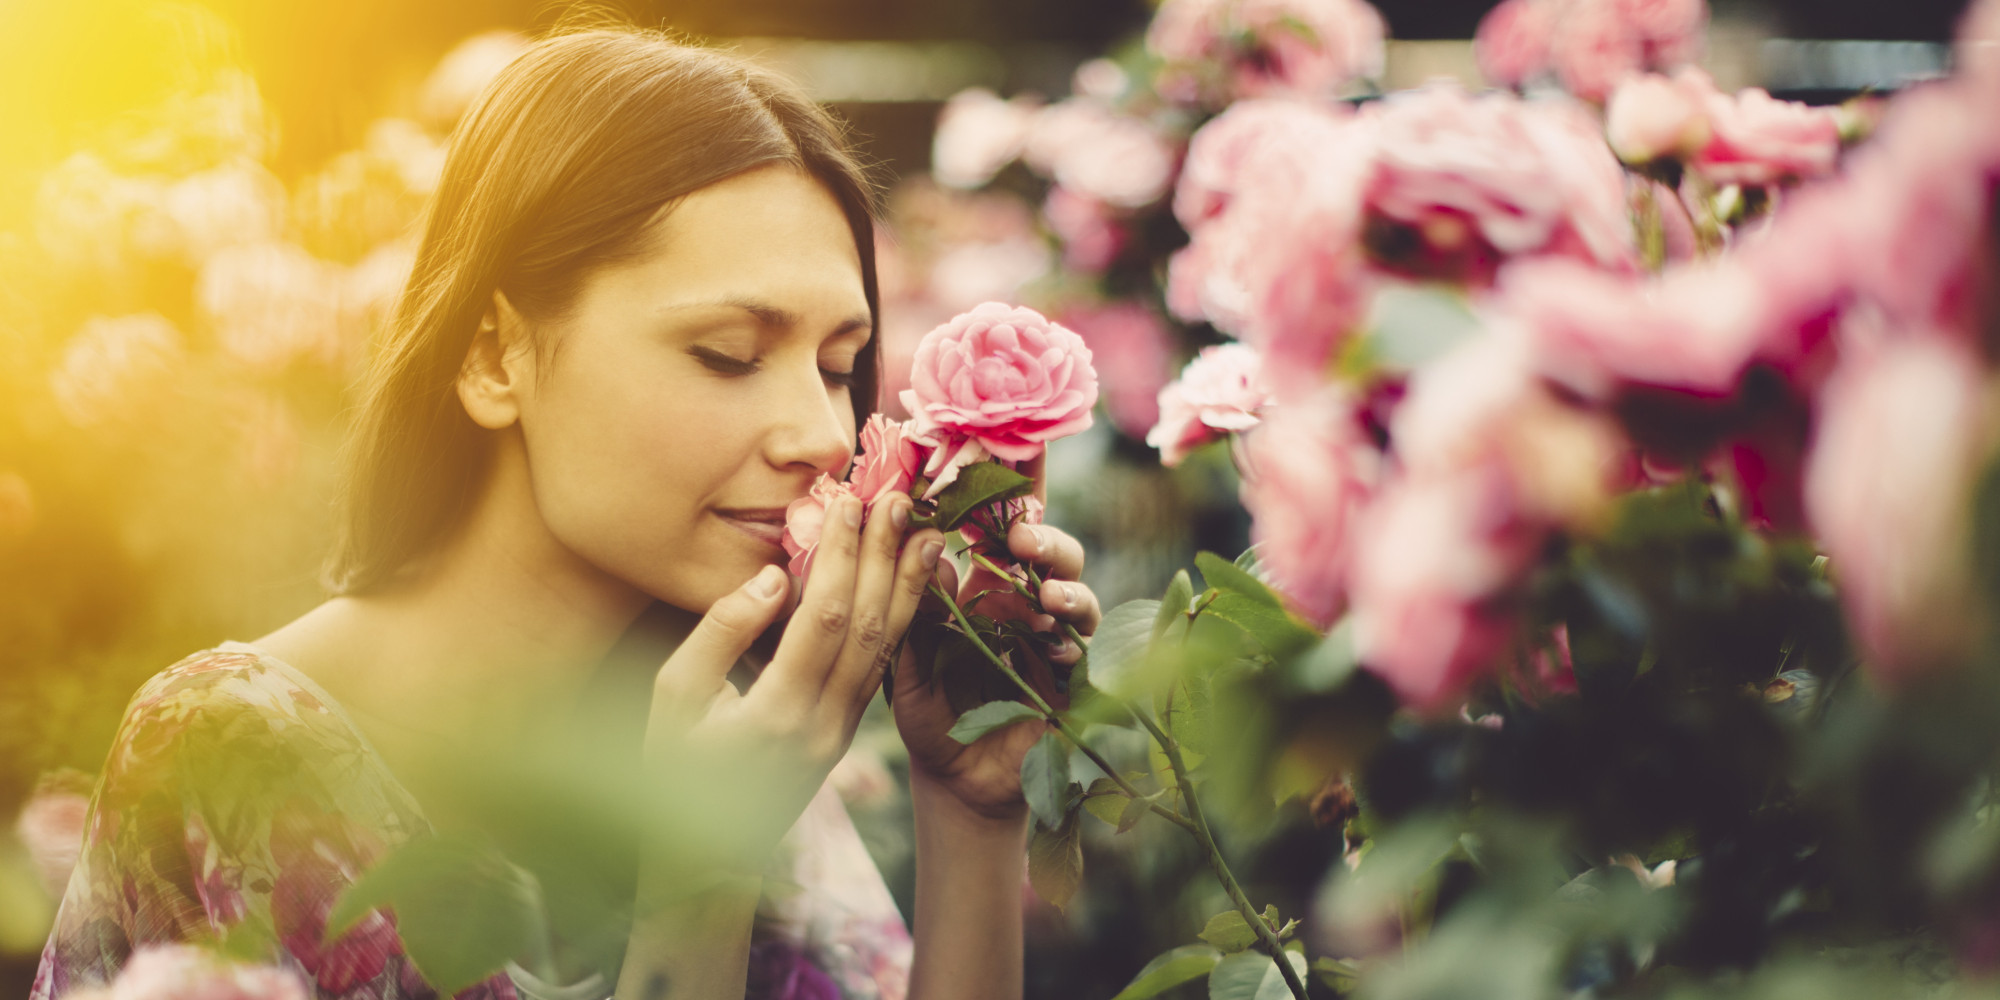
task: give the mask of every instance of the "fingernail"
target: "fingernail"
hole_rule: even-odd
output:
[[[899,494],[891,498],[891,514],[897,521],[907,521],[913,507],[912,501],[905,495]]]
[[[1046,557],[1049,553],[1051,545],[1048,532],[1040,527],[1031,528],[1031,535],[1035,543],[1035,556],[1040,557]]]
[[[920,557],[927,568],[935,566],[939,560],[944,548],[944,542],[939,539],[931,539],[924,544],[920,552]]]
[[[1079,601],[1076,584],[1068,583],[1057,583],[1056,588],[1059,601],[1066,607],[1074,607]]]
[[[857,499],[842,499],[841,504],[841,515],[848,528],[858,528],[861,523],[863,511],[861,500]]]
[[[751,589],[752,593],[761,598],[768,599],[777,595],[783,586],[783,573],[775,566],[765,566],[753,579]]]

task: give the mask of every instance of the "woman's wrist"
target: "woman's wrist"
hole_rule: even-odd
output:
[[[966,802],[942,781],[919,766],[912,766],[910,774],[910,783],[913,811],[941,828],[969,834],[1012,835],[1024,829],[1030,812],[1024,798],[1005,803],[984,803],[976,805]]]

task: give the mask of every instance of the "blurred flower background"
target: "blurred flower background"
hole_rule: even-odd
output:
[[[1868,100],[1823,110],[1869,90],[1891,91],[1944,73],[1958,3],[1641,3],[1645,31],[1608,23],[1591,2],[892,0],[864,5],[801,1],[628,5],[625,12],[746,53],[796,75],[852,122],[883,183],[883,406],[894,414],[918,337],[951,316],[988,299],[1033,304],[1082,335],[1103,377],[1102,416],[1093,430],[1052,450],[1049,518],[1083,538],[1106,605],[1156,594],[1201,549],[1234,556],[1253,539],[1297,613],[1324,626],[1345,612],[1348,587],[1389,594],[1403,633],[1436,638],[1425,612],[1393,598],[1425,558],[1450,560],[1459,543],[1428,529],[1452,519],[1396,512],[1455,501],[1412,474],[1406,500],[1366,532],[1341,523],[1378,483],[1360,463],[1297,459],[1368,451],[1366,421],[1314,420],[1316,405],[1387,411],[1407,388],[1381,386],[1382,399],[1298,403],[1275,411],[1266,428],[1231,448],[1197,446],[1251,427],[1267,392],[1336,363],[1327,311],[1392,310],[1373,322],[1413,330],[1405,342],[1469,322],[1449,302],[1379,295],[1359,260],[1331,259],[1343,247],[1367,246],[1376,272],[1444,279],[1473,289],[1498,281],[1503,257],[1583,261],[1577,275],[1528,269],[1507,289],[1514,309],[1575,310],[1594,280],[1583,267],[1631,271],[1701,254],[1755,207],[1721,205],[1715,191],[1758,192],[1832,172],[1842,139],[1868,131]],[[25,994],[54,904],[33,862],[59,852],[131,690],[164,665],[225,639],[249,639],[319,599],[315,570],[329,540],[335,456],[353,383],[397,297],[451,128],[484,83],[559,12],[517,0],[298,5],[253,0],[0,2],[0,815],[14,816],[40,786],[15,835],[0,833],[0,993]],[[1029,995],[1110,997],[1151,956],[1188,939],[1221,904],[1204,857],[1172,837],[1086,837],[1090,879],[1064,911],[1030,898]],[[1882,611],[1850,626],[1887,669],[1951,647],[1954,637],[1889,637],[1908,609],[1951,588],[1924,577],[1938,567],[1874,539],[1870,527],[1892,506],[1933,529],[1926,552],[1956,544],[1954,524],[1911,498],[1958,495],[1970,481],[1883,490],[1933,474],[1939,463],[1904,454],[1908,471],[1816,464],[1814,495],[1843,499],[1811,513],[1829,548],[1841,547],[1881,576],[1847,586],[1880,586]],[[1970,451],[1953,430],[1978,397],[1955,356],[1902,349],[1866,376],[1844,374],[1825,387],[1832,415],[1819,433],[1854,453],[1894,454],[1870,442],[1919,439]],[[835,777],[908,913],[909,847],[894,729],[874,717]],[[1609,107],[1609,144],[1620,160],[1674,162],[1651,187],[1628,189],[1593,120],[1494,105],[1481,89],[1559,86]],[[1465,89],[1434,86],[1386,101],[1365,164],[1342,139],[1293,164],[1257,145],[1270,132],[1336,134],[1352,104],[1443,76]],[[1430,398],[1453,397],[1475,414],[1542,405],[1536,398],[1464,399],[1528,362],[1500,348],[1426,372]],[[1550,408],[1500,449],[1584,461],[1606,446],[1599,432]],[[1645,382],[1655,356],[1589,356],[1601,343],[1546,348],[1572,363],[1574,393]],[[1282,830],[1257,846],[1249,878],[1292,867],[1319,872],[1338,857],[1342,842]],[[1286,197],[1379,170],[1371,219],[1293,217],[1313,199]],[[1449,155],[1478,164],[1471,190],[1439,190],[1431,133],[1465,134]],[[1550,519],[1573,522],[1588,502],[1547,483]],[[1468,415],[1410,407],[1399,420],[1420,443],[1425,418],[1449,426]],[[1627,211],[1664,212],[1653,244],[1635,242]],[[1450,677],[1401,677],[1406,698],[1451,688]],[[1681,210],[1668,185],[1708,185],[1692,204],[1735,217]],[[1904,399],[1952,409],[1927,426]],[[1390,650],[1377,654],[1450,661],[1450,651]],[[1256,155],[1259,196],[1235,186]],[[1239,500],[1239,467],[1266,473]],[[1740,87],[1823,106],[1809,113]],[[1683,295],[1715,302],[1729,290],[1705,285]],[[1700,368],[1693,342],[1677,373]],[[1437,483],[1461,470],[1442,454]]]

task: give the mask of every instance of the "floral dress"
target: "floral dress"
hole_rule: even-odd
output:
[[[329,912],[341,891],[388,850],[432,831],[421,810],[343,709],[310,678],[250,645],[229,643],[184,659],[144,685],[128,708],[93,798],[81,852],[43,956],[30,1000],[50,1000],[112,981],[137,947],[180,942],[225,943],[228,951],[295,971],[319,1000],[398,1000],[436,997],[405,955],[392,914],[376,910],[332,942],[322,942]],[[761,1000],[901,1000],[906,990],[912,943],[896,907],[835,792],[823,787],[786,838],[771,875],[793,891],[762,906],[752,947],[747,996]],[[606,1000],[616,969],[556,987],[513,965],[457,996],[479,1000]]]

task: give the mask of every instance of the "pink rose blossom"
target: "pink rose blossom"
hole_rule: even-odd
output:
[[[1354,79],[1379,77],[1383,69],[1386,27],[1378,11],[1363,0],[1239,0],[1233,13],[1236,29],[1254,41],[1233,63],[1232,92],[1238,98],[1269,96],[1326,97]]]
[[[1485,525],[1494,519],[1495,492],[1488,480],[1492,470],[1477,469],[1456,475],[1398,482],[1371,504],[1354,528],[1356,538],[1351,577],[1355,649],[1363,665],[1386,681],[1402,700],[1427,712],[1443,709],[1504,651],[1513,632],[1513,615],[1492,601],[1520,570],[1519,553],[1494,546]]]
[[[1676,51],[1686,46],[1686,39],[1698,37],[1707,27],[1708,11],[1705,0],[1612,0],[1623,20],[1634,33],[1645,39],[1649,46]]]
[[[1162,465],[1177,466],[1192,449],[1229,433],[1242,433],[1258,425],[1271,396],[1262,379],[1262,360],[1254,348],[1244,344],[1232,343],[1204,348],[1183,370],[1179,379],[1160,390],[1158,397],[1159,422],[1146,437],[1147,444],[1160,450]]]
[[[1556,0],[1503,0],[1482,18],[1474,38],[1474,51],[1481,73],[1489,83],[1499,87],[1518,88],[1546,72],[1550,64],[1551,37],[1555,28]]]
[[[1355,79],[1378,76],[1383,68],[1385,26],[1378,11],[1361,0],[1165,0],[1147,32],[1147,47],[1167,64],[1160,90],[1170,98],[1190,103],[1206,99],[1214,102],[1261,96],[1327,97]],[[1219,69],[1225,94],[1204,86],[1203,76]]]
[[[16,821],[15,831],[27,851],[44,888],[52,899],[62,899],[82,850],[91,783],[89,776],[73,770],[62,770],[45,775],[38,781],[34,794],[23,807]]]
[[[1635,252],[1625,213],[1624,175],[1582,112],[1573,105],[1524,101],[1498,92],[1474,98],[1454,84],[1438,84],[1390,96],[1382,105],[1375,161],[1366,185],[1367,209],[1375,220],[1407,229],[1415,243],[1408,247],[1402,238],[1371,239],[1373,252],[1387,265],[1428,275],[1467,277],[1479,284],[1501,257],[1540,252],[1570,252],[1603,266],[1630,267]]]
[[[1563,9],[1553,41],[1552,58],[1564,87],[1577,97],[1602,104],[1622,79],[1646,69],[1647,63],[1646,42],[1627,21],[1615,0],[1576,0]]]
[[[1175,215],[1189,231],[1221,214],[1237,190],[1258,180],[1259,155],[1273,144],[1283,142],[1298,129],[1320,129],[1348,116],[1345,105],[1274,99],[1254,99],[1237,102],[1203,126],[1191,137],[1173,202]]]
[[[1716,91],[1705,75],[1691,69],[1682,75],[1688,86],[1707,89],[1705,97],[1712,136],[1693,158],[1689,165],[1715,184],[1768,185],[1788,180],[1808,179],[1830,174],[1836,165],[1841,145],[1839,117],[1836,109],[1812,107],[1801,103],[1777,100],[1761,89],[1749,88],[1732,97]]]
[[[1356,519],[1375,487],[1380,456],[1364,437],[1353,400],[1329,384],[1310,399],[1273,409],[1244,440],[1241,501],[1252,516],[1252,539],[1274,586],[1301,615],[1321,625],[1331,625],[1347,607],[1345,575],[1356,538]]]
[[[1171,335],[1156,312],[1136,302],[1122,301],[1105,305],[1068,309],[1062,315],[1063,325],[1076,331],[1090,349],[1095,367],[1100,369],[1101,389],[1106,411],[1116,429],[1130,437],[1141,437],[1159,420],[1158,395],[1171,377],[1172,353]]]
[[[1171,274],[1169,293],[1175,310],[1194,305],[1207,320],[1264,351],[1271,387],[1282,396],[1295,389],[1307,395],[1365,314],[1374,282],[1361,250],[1361,185],[1372,158],[1374,116],[1299,120],[1299,129],[1262,150],[1254,177],[1237,192],[1222,215],[1199,228]]]
[[[941,471],[966,454],[967,444],[1006,462],[1024,462],[1041,454],[1047,442],[1089,428],[1099,382],[1083,338],[1030,309],[989,301],[931,331],[918,346],[911,386],[901,397],[919,433],[934,449],[931,463]],[[941,489],[938,473],[927,467],[935,491]]]
[[[784,533],[781,537],[782,546],[790,557],[788,569],[792,576],[803,579],[809,572],[819,542],[823,533],[827,509],[840,498],[857,496],[852,486],[823,474],[815,480],[806,496],[793,501],[787,508]]]
[[[1606,138],[1619,159],[1632,164],[1644,164],[1657,159],[1685,157],[1700,151],[1709,141],[1709,128],[1703,95],[1673,79],[1651,74],[1626,78],[1613,92],[1606,110]]]
[[[105,995],[110,1000],[308,1000],[312,993],[294,973],[277,967],[247,965],[228,961],[202,948],[179,944],[146,945],[135,950]]]
[[[1140,208],[1158,200],[1171,187],[1177,162],[1177,151],[1152,125],[1141,119],[1120,113],[1097,101],[1074,97],[1043,109],[1037,116],[1024,149],[1024,158],[1031,168],[1075,192],[1120,208]]]
[[[1062,245],[1063,265],[1070,271],[1085,274],[1099,274],[1111,265],[1125,246],[1126,234],[1106,205],[1098,200],[1074,193],[1058,184],[1051,188],[1043,209],[1043,217]]]
[[[1004,100],[986,88],[970,88],[952,96],[940,111],[932,146],[932,177],[947,187],[970,189],[985,185],[1003,168],[1020,156],[1035,120],[1035,104],[1022,99]]]
[[[1973,487],[1985,449],[1981,430],[1984,389],[1981,362],[1970,351],[1940,336],[1907,335],[1860,349],[1844,359],[1823,393],[1806,473],[1805,492],[1808,517],[1829,558],[1853,633],[1883,679],[1899,680],[1958,651],[1976,614],[1968,606],[1969,511]]]
[[[906,424],[877,413],[871,415],[859,435],[860,456],[856,461],[850,477],[852,491],[870,506],[894,494],[908,494],[920,474],[927,457]]]

